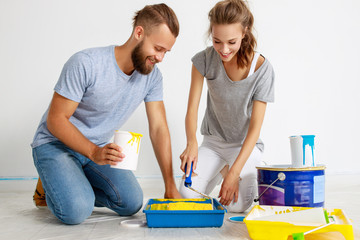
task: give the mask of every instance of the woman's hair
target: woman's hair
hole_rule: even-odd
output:
[[[136,12],[133,18],[133,29],[137,26],[143,26],[146,35],[150,34],[153,28],[162,24],[166,24],[169,28],[172,34],[177,37],[179,33],[179,23],[176,15],[172,9],[163,3],[161,4],[147,5],[142,9]]]
[[[253,28],[254,18],[252,14],[246,4],[241,0],[224,0],[217,3],[210,11],[208,15],[210,21],[210,25],[208,33],[210,37],[212,31],[212,27],[216,24],[227,24],[240,23],[242,26],[245,34],[241,44],[240,49],[237,54],[237,61],[238,67],[243,68],[249,65],[253,56],[256,45],[256,40],[252,32]]]

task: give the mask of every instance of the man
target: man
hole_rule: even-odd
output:
[[[79,224],[92,214],[94,206],[107,207],[122,215],[133,215],[142,208],[143,197],[142,191],[132,171],[112,168],[109,165],[115,165],[125,157],[118,145],[109,142],[115,130],[120,128],[142,101],[145,103],[151,141],[165,182],[165,198],[181,198],[173,179],[170,139],[162,96],[162,76],[155,64],[162,61],[166,52],[170,51],[179,33],[179,26],[177,18],[173,10],[163,3],[144,7],[134,15],[133,31],[127,42],[120,46],[115,46],[87,49],[73,55],[65,64],[56,86],[52,100],[39,125],[32,144],[34,162],[42,182],[38,182],[34,200],[41,199],[41,185],[45,189],[47,206],[58,219],[67,224]]]

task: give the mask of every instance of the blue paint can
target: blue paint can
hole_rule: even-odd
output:
[[[298,168],[294,168],[290,165],[274,165],[270,166],[257,167],[258,177],[258,181],[259,201],[260,205],[290,206],[309,207],[324,207],[325,195],[325,166],[321,165],[314,167]]]

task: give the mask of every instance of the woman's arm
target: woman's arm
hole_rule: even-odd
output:
[[[204,76],[196,69],[194,65],[192,65],[191,84],[188,102],[187,114],[186,115],[185,124],[187,140],[187,145],[185,151],[179,156],[182,161],[181,165],[181,169],[185,172],[187,177],[190,173],[191,162],[193,162],[193,169],[197,169],[196,168],[198,153],[198,145],[196,137],[197,124],[198,116],[198,109],[204,81]],[[185,169],[186,162],[188,167],[189,168]]]
[[[237,201],[239,188],[238,186],[239,182],[238,180],[241,172],[245,164],[253,150],[260,135],[260,132],[264,118],[265,114],[266,106],[266,102],[254,101],[253,104],[253,108],[247,135],[245,139],[242,147],[238,156],[235,161],[233,165],[230,169],[223,182],[219,195],[220,199],[220,203],[224,205],[229,205],[234,198],[235,194],[235,202]]]

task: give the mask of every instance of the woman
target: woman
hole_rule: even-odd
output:
[[[192,187],[197,190],[208,194],[224,179],[219,193],[220,203],[228,207],[229,212],[243,212],[251,206],[256,192],[256,166],[260,161],[264,147],[259,137],[265,113],[267,102],[274,102],[274,71],[268,60],[255,51],[256,41],[252,33],[254,19],[252,14],[244,2],[240,0],[225,0],[217,3],[209,13],[210,26],[209,31],[213,45],[198,53],[192,59],[192,77],[186,119],[186,127],[187,145],[180,157],[181,161],[181,169],[189,176],[190,168],[185,169],[185,165],[189,166],[193,163]],[[200,133],[205,137],[199,149],[196,137],[198,108],[205,76],[207,80],[208,87],[207,106]],[[182,181],[179,192],[186,198],[195,198],[200,196],[184,186]]]

